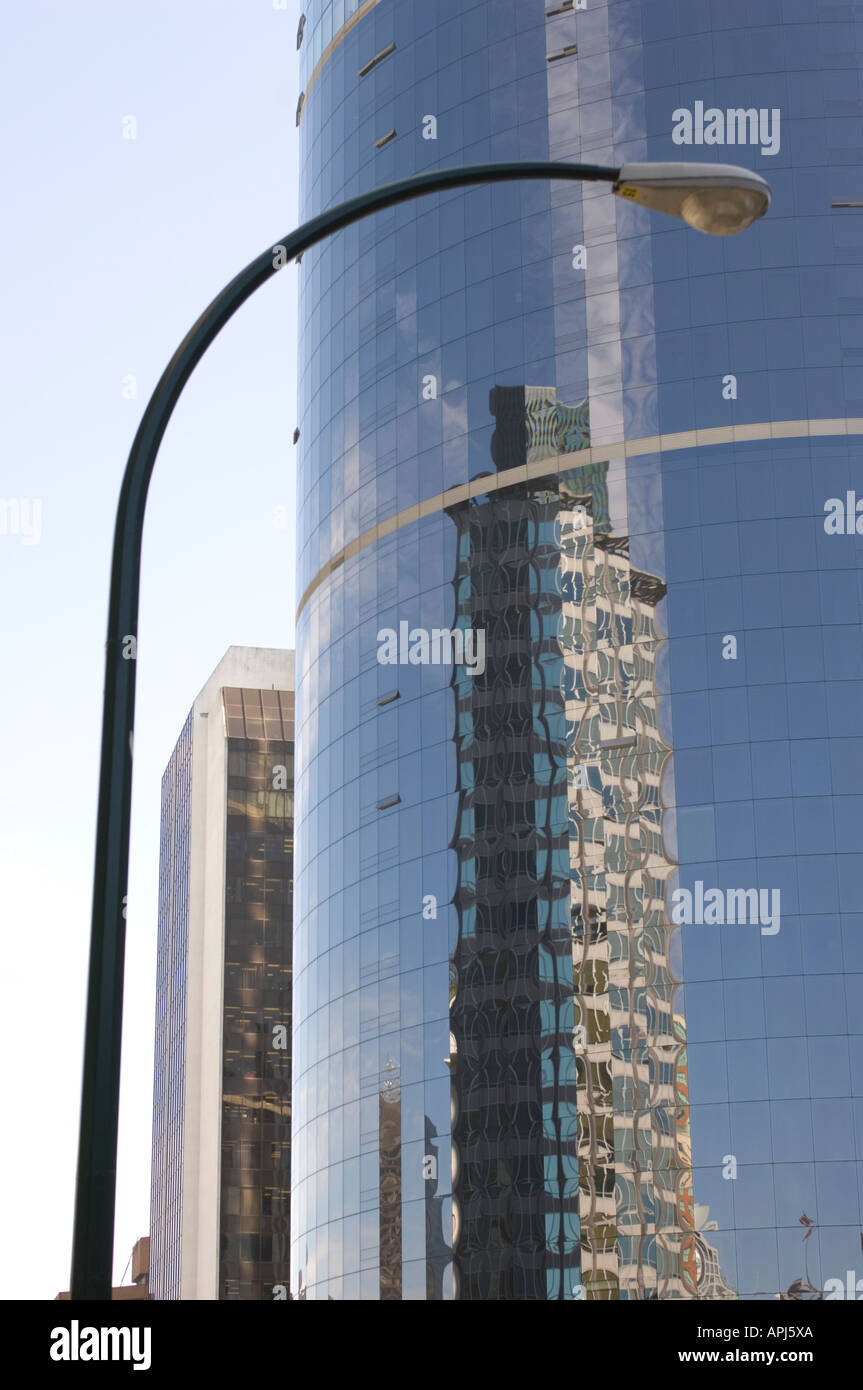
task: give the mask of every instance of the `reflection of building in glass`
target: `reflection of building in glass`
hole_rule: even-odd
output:
[[[439,1146],[434,1141],[437,1136],[435,1126],[429,1117],[425,1116],[425,1139],[423,1160],[424,1170],[426,1221],[426,1296],[428,1301],[440,1301],[444,1296],[444,1279],[451,1260],[451,1216],[449,1232],[445,1230],[445,1199],[438,1195],[439,1180],[438,1175],[440,1159]]]
[[[675,1035],[665,883],[673,868],[663,845],[661,783],[670,751],[659,730],[655,666],[660,641],[654,611],[665,590],[661,581],[631,567],[626,536],[612,535],[606,492],[607,463],[578,467],[495,490],[449,511],[459,531],[456,625],[486,630],[487,672],[471,677],[456,668],[460,801],[455,847],[459,855],[457,984],[452,1007],[457,1289],[464,1298],[571,1298],[580,1284],[586,1298],[685,1297],[684,1213],[692,1176],[680,1159],[678,1069],[684,1039]],[[508,388],[492,393],[498,425],[493,451],[497,464],[510,469],[590,446],[586,407],[564,408],[550,390]]]
[[[382,1071],[382,1085],[379,1095],[379,1227],[380,1301],[400,1301],[402,1297],[402,1202],[401,1095],[398,1066],[391,1057]]]
[[[293,843],[293,653],[231,647],[196,700],[163,779],[151,1231],[151,1294],[158,1299],[260,1299],[273,1297],[273,1286],[289,1284],[291,1017],[291,922]]]
[[[676,1073],[676,1088],[678,1104],[676,1118],[676,1146],[682,1169],[679,1181],[679,1212],[681,1225],[684,1229],[681,1252],[681,1274],[687,1294],[697,1298],[701,1266],[695,1231],[695,1205],[691,1167],[692,1157],[688,1067],[687,1063],[685,1021],[681,1013],[675,1013],[672,1019],[675,1039],[682,1044],[677,1058]]]
[[[676,1084],[678,1101],[677,1118],[677,1151],[679,1158],[678,1184],[680,1225],[683,1229],[681,1249],[681,1275],[687,1296],[710,1300],[738,1299],[737,1293],[723,1278],[718,1254],[706,1239],[704,1232],[717,1229],[717,1222],[708,1220],[709,1206],[695,1203],[691,1158],[691,1135],[689,1081],[686,1047],[685,1020],[679,1012],[673,1015],[673,1028],[675,1039],[682,1044],[677,1056]]]
[[[707,1220],[708,1208],[697,1203],[695,1210],[697,1228],[692,1239],[697,1296],[700,1300],[738,1300],[738,1293],[727,1282],[723,1276],[718,1255],[714,1247],[707,1240],[703,1232],[717,1230],[717,1222]]]

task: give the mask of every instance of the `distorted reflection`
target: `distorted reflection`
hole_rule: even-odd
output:
[[[671,750],[660,731],[655,666],[662,640],[655,613],[666,592],[662,579],[632,566],[627,535],[614,533],[609,515],[606,461],[578,465],[577,453],[591,445],[587,405],[562,406],[551,388],[496,388],[490,402],[497,424],[492,453],[499,471],[529,465],[536,479],[494,489],[448,511],[458,530],[455,625],[486,630],[487,670],[472,677],[456,667],[459,809],[453,844],[460,864],[456,901],[459,925],[450,1025],[457,1045],[452,1075],[454,1148],[459,1164],[452,1183],[460,1233],[454,1259],[460,1296],[475,1299],[620,1299],[735,1297],[703,1232],[711,1227],[693,1200],[685,1023],[675,1004],[665,883],[675,867],[665,848],[660,787]],[[546,477],[535,465],[555,459]]]

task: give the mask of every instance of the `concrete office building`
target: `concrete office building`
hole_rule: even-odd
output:
[[[216,668],[193,705],[163,777],[162,798],[151,1209],[150,1296],[156,1299],[265,1299],[287,1297],[290,1217],[291,937],[293,853],[293,652],[232,646]]]

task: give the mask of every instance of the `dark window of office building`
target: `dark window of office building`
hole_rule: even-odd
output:
[[[228,737],[228,764],[225,878],[225,943],[220,1251],[219,1288],[222,1300],[273,1299],[275,1287],[289,1285],[292,977],[293,777],[294,744],[283,740]]]

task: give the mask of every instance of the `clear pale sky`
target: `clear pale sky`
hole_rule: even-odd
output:
[[[14,509],[0,510],[3,678],[0,682],[0,896],[5,974],[2,1015],[4,1078],[0,1298],[45,1299],[68,1287],[91,897],[110,553],[117,496],[129,446],[149,394],[180,340],[209,301],[241,267],[297,225],[297,0],[280,11],[268,0],[36,0],[5,9],[2,67],[3,239],[0,500],[29,503],[30,536],[15,532]],[[296,348],[295,270],[289,266],[240,311],[198,367],[167,430],[151,485],[143,557],[127,942],[123,1072],[114,1276],[119,1283],[135,1239],[148,1230],[160,778],[191,703],[229,645],[293,646],[294,548],[292,529],[276,529],[277,507],[293,509]],[[124,399],[124,378],[135,378],[137,399]],[[136,139],[124,139],[124,117],[137,121]]]

